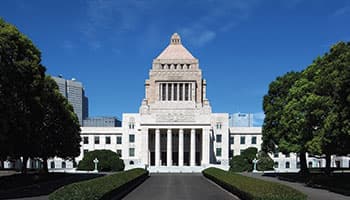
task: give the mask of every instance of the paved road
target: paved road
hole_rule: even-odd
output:
[[[124,199],[127,200],[138,200],[142,199],[163,200],[165,199],[170,200],[174,199],[189,200],[211,200],[215,199],[220,200],[238,200],[238,198],[234,196],[230,193],[222,189],[218,186],[208,180],[200,174],[151,174],[151,177],[127,195]]]
[[[242,175],[248,176],[265,180],[270,181],[276,182],[289,186],[302,192],[306,194],[307,195],[309,200],[350,200],[350,197],[348,196],[343,195],[328,191],[328,190],[312,188],[313,187],[308,187],[301,183],[284,181],[277,179],[279,178],[272,177],[262,176],[262,174],[252,173],[242,173]]]

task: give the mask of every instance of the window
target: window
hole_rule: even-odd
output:
[[[105,143],[106,141],[106,144],[111,144],[111,140],[110,136],[106,136],[105,141],[106,139]]]
[[[117,152],[116,152],[119,157],[122,157],[122,150],[121,149],[117,149]]]
[[[131,134],[130,136],[129,134],[129,143],[134,143],[135,141],[135,135]]]
[[[251,144],[256,144],[257,137],[255,136],[253,136],[251,140]]]
[[[242,154],[245,149],[241,149],[240,152],[240,156]]]
[[[55,163],[56,162],[52,161],[50,163],[50,168],[54,169],[55,167]]]
[[[88,150],[86,149],[83,150],[85,156],[86,153],[88,153]]]
[[[241,136],[240,139],[240,144],[245,144],[245,136]]]
[[[185,101],[188,101],[189,99],[189,85],[187,82],[185,85]]]
[[[99,136],[95,136],[94,139],[94,143],[96,144],[100,144],[100,140]]]
[[[86,137],[83,137],[83,144],[88,144],[89,142],[88,138],[89,139],[90,138]]]
[[[66,168],[66,162],[63,161],[61,164],[61,168]]]
[[[308,167],[311,168],[313,167],[313,163],[311,162],[312,161],[308,162]]]
[[[183,99],[183,85],[181,82],[179,85],[179,100],[182,101]]]
[[[169,82],[168,87],[168,91],[167,89],[168,95],[168,101],[171,101],[172,99],[172,86]]]
[[[222,127],[222,123],[221,122],[217,122],[216,127],[216,129],[221,129]]]
[[[274,168],[278,168],[279,167],[279,163],[278,162],[274,162]]]
[[[175,82],[173,89],[174,100],[176,101],[178,97],[177,96],[177,85]]]
[[[122,144],[122,137],[121,136],[117,136],[116,139],[116,144]]]
[[[286,153],[285,156],[287,158],[291,157],[290,156],[290,153]]]
[[[135,127],[133,122],[130,122],[129,125],[129,129],[134,129],[134,127]]]
[[[234,144],[234,136],[230,136],[230,142],[229,140],[230,144]]]
[[[165,101],[166,99],[166,84],[162,83],[164,84],[161,84],[162,90],[162,101]]]
[[[134,157],[135,155],[135,148],[129,148],[129,157]]]
[[[134,161],[131,160],[129,163],[129,165],[134,165]]]
[[[234,155],[234,150],[230,150],[229,152],[229,156],[231,159]]]
[[[286,169],[290,168],[290,163],[288,162],[285,163],[285,168],[288,168]]]
[[[221,143],[222,141],[222,135],[220,134],[219,133],[216,137],[216,141],[217,143]]]
[[[297,167],[296,165],[297,169],[300,169],[300,162],[297,162]]]
[[[340,168],[341,167],[341,163],[338,159],[338,161],[335,161],[336,167],[336,168]]]
[[[216,148],[216,156],[220,157],[222,153],[221,148]]]
[[[279,157],[279,153],[277,149],[276,149],[274,153],[274,157],[277,158]]]

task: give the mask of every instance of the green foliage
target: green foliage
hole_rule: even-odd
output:
[[[38,110],[40,110],[40,92],[45,75],[45,68],[41,64],[41,53],[27,37],[18,31],[16,27],[6,22],[0,18],[0,131],[0,157],[11,156],[17,158],[21,156],[28,157],[34,153],[31,147],[35,146],[37,137],[34,132],[36,123],[40,117]]]
[[[257,148],[253,147],[250,147],[242,151],[241,155],[235,156],[230,160],[230,170],[235,172],[252,171],[253,169],[253,162],[252,162],[256,156],[257,152]]]
[[[99,161],[98,166],[98,171],[120,171],[124,170],[124,161],[119,158],[118,154],[112,151],[108,150],[94,150],[96,151],[87,152],[84,156],[83,160],[80,161],[78,165],[78,170],[87,170],[91,171],[95,169],[95,165],[93,161],[96,157]]]
[[[258,158],[257,169],[259,171],[264,171],[273,170],[274,163],[273,159],[271,159],[269,155],[266,153],[262,151],[261,150],[258,154]]]
[[[8,156],[15,158],[23,157],[24,162],[22,166],[26,168],[26,161],[30,156],[31,158],[40,157],[44,159],[44,167],[46,158],[58,156],[64,158],[71,158],[80,155],[80,127],[77,117],[67,99],[60,94],[57,84],[49,77],[45,76],[45,68],[41,63],[41,53],[29,39],[17,30],[17,28],[7,23],[0,17],[0,125],[0,159],[4,159]]]
[[[63,187],[50,194],[49,197],[50,200],[82,200],[80,199],[89,200],[94,200],[101,199],[115,190],[132,181],[140,177],[148,174],[148,172],[143,169],[133,169],[127,171],[110,175],[103,177],[71,184]]]
[[[242,199],[249,200],[306,200],[307,196],[304,194],[294,189],[287,186],[276,183],[271,182],[248,177],[230,172],[225,171],[217,168],[208,168],[201,173],[205,176],[236,195]]]

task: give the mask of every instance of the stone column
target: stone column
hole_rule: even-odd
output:
[[[162,94],[163,90],[162,92],[163,84],[161,83],[159,83],[159,88],[160,86],[159,93],[160,93],[159,96],[159,100],[162,101],[163,100],[162,97],[163,92]]]
[[[209,145],[210,138],[209,140],[210,133],[210,129],[208,128],[203,128],[202,131],[202,158],[201,165],[204,166],[209,165],[209,159],[210,153],[209,155],[210,143]]]
[[[183,166],[184,160],[183,155],[184,157],[184,131],[185,130],[181,129],[179,131],[179,143],[178,158],[179,166]]]
[[[155,166],[160,166],[160,130],[158,129],[156,129],[155,134]]]
[[[167,132],[167,166],[172,166],[172,134],[171,129],[168,129]]]
[[[195,166],[195,156],[196,152],[194,151],[196,151],[195,136],[195,129],[191,129],[190,142],[190,166]]]
[[[191,86],[192,84],[191,88],[192,86],[191,92],[192,90],[191,100],[194,101],[195,101],[195,100],[196,86],[195,88],[196,84],[197,83],[192,83]]]

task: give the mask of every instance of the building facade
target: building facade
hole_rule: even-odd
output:
[[[55,76],[51,77],[55,80],[59,88],[59,90],[63,96],[65,96],[73,107],[74,111],[76,114],[78,118],[80,125],[83,126],[83,120],[88,117],[88,99],[85,95],[85,91],[83,86],[81,82],[76,81],[75,79],[69,80],[62,78],[62,76],[54,77]]]
[[[253,127],[253,114],[251,113],[234,113],[229,115],[229,126],[232,127]]]
[[[242,151],[250,147],[255,147],[261,151],[262,137],[261,127],[252,127],[252,115],[246,114],[241,116],[237,115],[238,119],[241,119],[240,123],[234,121],[230,124],[229,113],[213,113],[206,95],[206,81],[203,77],[198,60],[183,46],[179,35],[175,33],[170,39],[170,43],[159,56],[154,59],[149,73],[149,77],[145,82],[145,97],[142,101],[138,113],[123,113],[122,127],[82,127],[81,155],[75,159],[78,162],[83,159],[85,153],[99,149],[107,149],[115,152],[121,156],[127,169],[137,167],[146,167],[152,172],[198,172],[205,168],[212,166],[229,169],[229,161],[233,156],[240,155]],[[275,161],[275,171],[298,171],[299,165],[298,154],[292,153],[285,155],[278,152],[269,155]],[[62,168],[72,166],[72,162],[56,158],[48,161],[48,166],[52,169]],[[349,157],[338,157],[332,156],[332,167],[350,167]],[[325,167],[325,159],[307,155],[308,167]]]
[[[120,127],[121,125],[121,121],[115,117],[89,117],[83,120],[83,126],[86,127]]]

